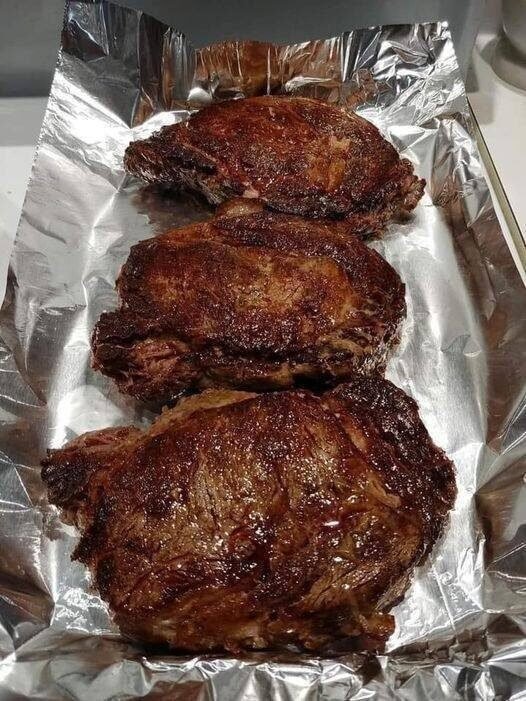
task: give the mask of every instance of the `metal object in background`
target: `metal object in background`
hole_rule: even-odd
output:
[[[526,66],[526,0],[503,0],[502,12],[503,18],[503,29],[508,39],[517,52],[520,53]]]
[[[526,91],[526,0],[503,0],[502,7],[502,28],[500,36],[495,44],[491,58],[491,65],[497,76],[506,83],[522,91]]]

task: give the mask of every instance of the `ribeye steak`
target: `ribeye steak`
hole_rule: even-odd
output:
[[[416,404],[395,386],[379,377],[358,377],[318,397],[305,389],[263,394],[210,390],[181,401],[177,407],[164,412],[150,429],[114,428],[84,435],[63,448],[49,452],[41,470],[51,500],[82,533],[74,556],[89,566],[102,597],[107,600],[123,632],[142,641],[167,642],[171,647],[190,651],[258,649],[291,645],[322,652],[337,646],[380,649],[394,628],[389,609],[402,596],[414,569],[438,537],[455,498],[454,468],[443,452],[433,444],[418,415]]]
[[[94,367],[115,379],[121,390],[145,401],[167,402],[187,390],[210,387],[228,387],[255,390],[279,389],[314,381],[330,384],[357,371],[367,372],[383,367],[389,347],[397,340],[397,329],[405,314],[404,286],[394,269],[378,254],[349,232],[347,223],[313,220],[262,210],[261,205],[245,200],[230,202],[214,219],[174,230],[135,245],[117,281],[122,307],[101,317],[92,338]]]
[[[347,218],[352,222],[354,233],[370,234],[380,231],[390,219],[415,207],[423,193],[424,181],[417,178],[409,161],[400,158],[396,150],[371,123],[351,112],[318,100],[296,97],[262,96],[214,103],[191,115],[187,121],[165,127],[148,139],[130,143],[125,155],[125,166],[129,172],[147,181],[187,187],[201,192],[214,204],[235,196],[258,198],[272,209],[309,217]]]

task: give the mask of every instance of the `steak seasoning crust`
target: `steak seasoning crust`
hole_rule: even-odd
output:
[[[456,495],[452,464],[431,440],[419,418],[415,402],[385,379],[358,376],[321,396],[298,390],[261,394],[211,390],[180,402],[177,407],[162,414],[150,429],[118,428],[83,435],[62,449],[49,452],[41,471],[52,501],[83,534],[74,556],[89,566],[101,595],[108,601],[123,632],[136,638],[190,651],[260,649],[292,645],[317,652],[346,647],[381,649],[394,627],[388,611],[405,590],[413,570],[438,537]]]
[[[278,389],[315,382],[327,385],[350,376],[354,371],[367,372],[383,369],[389,348],[398,341],[398,328],[405,315],[404,286],[395,270],[378,254],[349,232],[348,223],[309,220],[262,210],[262,206],[245,199],[224,204],[217,217],[135,244],[117,282],[122,308],[102,315],[92,337],[93,367],[115,379],[120,390],[143,400],[166,403],[186,391],[215,386],[254,390]]]
[[[187,121],[165,127],[148,139],[131,143],[125,153],[125,166],[129,172],[148,182],[187,187],[199,191],[216,204],[232,197],[258,198],[271,209],[309,217],[346,218],[352,225],[354,232],[366,235],[380,232],[389,220],[414,208],[422,196],[425,182],[415,176],[410,161],[400,158],[394,147],[383,138],[375,126],[353,113],[318,100],[296,97],[261,96],[211,104],[191,116]]]

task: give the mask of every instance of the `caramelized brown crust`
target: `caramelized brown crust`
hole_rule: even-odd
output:
[[[129,172],[147,181],[190,187],[201,192],[214,204],[235,196],[261,199],[271,209],[309,217],[347,218],[352,222],[354,233],[370,234],[380,231],[391,218],[413,209],[423,194],[424,181],[417,178],[409,161],[401,158],[374,126],[353,113],[317,100],[294,97],[262,96],[215,103],[192,115],[188,121],[165,127],[148,139],[131,143],[125,153],[125,166]]]
[[[453,465],[431,441],[418,416],[414,402],[384,379],[358,377],[321,397],[299,390],[260,395],[212,390],[183,401],[175,408],[162,414],[149,430],[119,429],[89,434],[60,450],[50,451],[41,471],[51,499],[82,532],[75,556],[91,568],[96,586],[109,603],[122,630],[134,637],[192,651],[258,649],[292,644],[323,653],[334,646],[381,648],[394,627],[388,610],[403,593],[414,567],[439,535],[455,495]]]
[[[122,309],[102,315],[92,336],[93,366],[115,379],[121,390],[143,400],[165,402],[190,389],[222,386],[260,390],[285,388],[311,380],[330,383],[357,370],[367,372],[384,365],[388,349],[397,339],[397,329],[405,313],[404,287],[395,271],[375,252],[349,233],[345,224],[319,222],[265,211],[255,203],[236,201],[223,208],[215,219],[183,228],[134,245],[117,281]]]
[[[323,400],[326,407],[340,416],[342,424],[354,443],[375,467],[387,491],[397,494],[400,498],[400,508],[409,513],[417,513],[418,526],[425,540],[431,545],[439,535],[444,519],[452,504],[456,491],[451,464],[443,452],[432,443],[419,418],[418,407],[415,401],[387,380],[380,383],[376,377],[355,377],[324,394]]]

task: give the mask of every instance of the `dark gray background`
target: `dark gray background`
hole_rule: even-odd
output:
[[[415,22],[442,19],[450,21],[461,65],[465,70],[485,0],[202,0],[125,0],[122,4],[143,10],[172,25],[186,34],[196,47],[225,38],[252,38],[287,43],[334,36],[348,29],[378,24]],[[64,0],[0,0],[0,96],[17,95],[46,95],[49,88],[58,50],[64,7]]]

